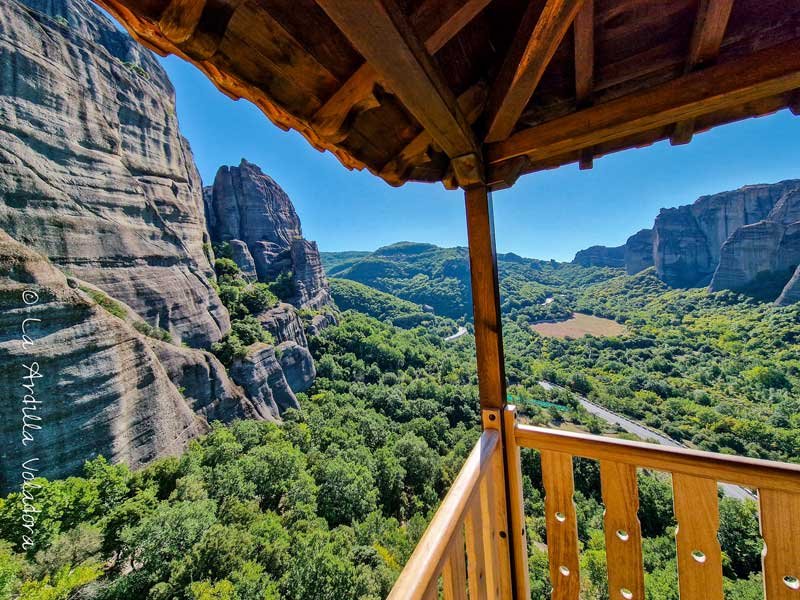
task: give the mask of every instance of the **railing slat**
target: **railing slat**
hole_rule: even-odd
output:
[[[639,500],[636,468],[632,465],[608,461],[600,461],[601,489],[605,507],[604,520],[608,572],[609,594],[611,598],[624,598],[628,600],[644,600],[644,584],[641,531],[638,515]]]
[[[513,551],[513,570],[514,582],[517,598],[527,599],[531,597],[528,562],[526,523],[525,517],[520,449],[514,438],[514,433],[517,422],[517,413],[514,407],[508,406],[504,413],[504,444],[508,477],[509,503],[509,521],[511,529],[509,540]]]
[[[431,581],[424,593],[422,600],[438,600],[438,587],[439,577],[435,576]]]
[[[573,497],[574,491],[572,456],[558,452],[544,451],[541,455],[542,474],[545,491],[545,502],[547,541],[551,582],[553,587],[552,600],[578,600],[580,591],[579,558],[576,511]]]
[[[460,528],[454,535],[442,575],[443,579],[444,596],[445,600],[467,600],[467,581],[465,551],[465,543],[462,530]]]
[[[491,465],[491,472],[486,479],[486,485],[490,487],[492,492],[490,498],[493,502],[490,506],[493,545],[492,552],[496,557],[497,563],[497,581],[498,597],[504,600],[513,598],[512,574],[508,530],[509,523],[508,514],[508,507],[506,495],[506,474],[503,453],[499,452],[494,455]]]
[[[719,513],[716,481],[682,474],[673,473],[674,502],[675,514],[678,525],[676,533],[679,587],[681,600],[723,600],[722,562],[720,545],[717,537],[719,525]]]
[[[468,581],[469,596],[470,600],[487,600],[485,569],[485,555],[483,541],[483,522],[481,514],[480,499],[478,495],[469,508],[465,521],[465,528],[467,555]]]
[[[767,600],[798,600],[800,596],[800,495],[764,489],[759,491],[760,517],[761,532],[765,543],[765,551],[762,555],[764,578],[765,595]]]
[[[497,540],[498,536],[495,511],[497,506],[496,498],[497,492],[492,477],[485,477],[480,483],[480,505],[482,524],[482,530],[485,566],[485,586],[488,600],[501,600],[501,577],[500,564]]]

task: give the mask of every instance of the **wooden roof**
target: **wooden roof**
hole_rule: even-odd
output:
[[[327,0],[96,0],[123,23],[136,39],[161,54],[173,53],[197,65],[226,95],[250,99],[279,127],[298,130],[316,149],[332,151],[347,168],[366,168],[395,186],[409,180],[443,181],[448,188],[483,181],[496,188],[511,185],[520,174],[579,161],[583,169],[591,166],[593,157],[670,138],[674,144],[688,142],[693,134],[720,124],[790,108],[800,110],[800,0]]]

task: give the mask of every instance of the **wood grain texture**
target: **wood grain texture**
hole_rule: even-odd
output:
[[[467,600],[467,590],[466,553],[465,541],[462,528],[458,528],[452,539],[448,552],[442,575],[443,584],[444,600]]]
[[[623,591],[629,592],[628,600],[644,600],[644,577],[642,551],[641,530],[638,514],[639,500],[636,468],[632,465],[600,460],[600,469],[602,496],[605,508],[604,515],[604,531],[606,543],[609,593],[612,598],[625,598]]]
[[[678,526],[676,531],[678,576],[681,600],[723,600],[722,556],[718,539],[719,515],[717,489],[717,481],[676,473],[673,477],[674,505],[676,519]]]
[[[530,587],[527,546],[528,546],[524,508],[523,483],[521,465],[520,449],[514,438],[514,432],[517,422],[517,412],[514,406],[507,406],[503,412],[504,426],[504,449],[506,457],[506,468],[508,476],[507,491],[508,489],[509,523],[510,529],[511,567],[515,598],[524,599],[530,598]]]
[[[762,555],[765,594],[766,600],[797,600],[800,596],[800,495],[777,491],[763,489],[759,490],[760,522],[761,531],[765,544],[765,549]]]
[[[715,60],[719,53],[728,23],[733,5],[733,0],[700,0],[685,70],[687,73]],[[670,140],[672,145],[679,145],[686,144],[691,141],[694,129],[694,120],[690,119],[676,124]]]
[[[569,28],[582,4],[583,0],[548,0],[535,25],[531,16],[532,12],[539,9],[531,2],[528,10],[523,18],[496,80],[493,86],[487,111],[485,142],[495,142],[506,139],[511,133],[525,107],[530,100],[546,68]]]
[[[492,477],[486,477],[481,481],[479,502],[482,526],[480,533],[483,539],[485,584],[487,600],[502,600],[501,587],[501,580],[503,576],[500,565],[498,546],[498,519],[495,511],[497,507],[497,488]]]
[[[478,495],[475,502],[470,506],[465,522],[465,536],[467,553],[468,587],[470,600],[487,600],[488,596],[486,584],[486,553],[483,534],[484,525],[480,503],[480,496]]]
[[[494,165],[517,156],[526,155],[532,160],[539,160],[642,132],[716,111],[741,105],[800,87],[800,39],[760,51],[738,60],[720,64],[618,99],[583,110],[519,132],[504,141],[488,145],[485,154],[487,163]]]
[[[483,409],[501,408],[506,402],[506,384],[501,319],[497,262],[494,238],[493,214],[490,194],[484,186],[476,186],[465,190],[466,217],[467,223],[475,336],[480,403]]]
[[[484,432],[469,456],[439,508],[397,580],[387,600],[419,600],[423,598],[431,581],[439,577],[446,561],[451,544],[466,519],[467,523],[467,548],[474,547],[477,542],[475,536],[481,537],[481,523],[475,523],[475,514],[480,522],[480,507],[477,501],[479,485],[490,471],[495,456],[501,452],[501,443],[499,431],[489,430]],[[471,568],[479,566],[483,559],[481,554]]]
[[[680,448],[676,448],[593,435],[552,430],[524,425],[517,425],[515,437],[520,446],[547,451],[563,452],[586,458],[624,463],[661,471],[684,474],[754,488],[765,488],[800,493],[800,465],[748,458]]]
[[[577,519],[574,501],[574,488],[572,456],[560,452],[542,451],[541,456],[542,479],[545,492],[545,513],[550,577],[553,590],[551,598],[555,600],[578,600],[580,591],[580,579]]]

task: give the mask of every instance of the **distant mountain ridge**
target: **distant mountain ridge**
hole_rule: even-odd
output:
[[[711,291],[726,289],[750,294],[784,305],[800,300],[800,184],[800,180],[788,180],[773,184],[750,185],[736,190],[700,197],[693,204],[661,210],[652,229],[641,230],[629,238],[625,245],[612,248],[597,246],[578,252],[573,262],[584,265],[625,267],[628,274],[634,274],[654,265],[658,277],[672,287],[697,287],[708,286]]]

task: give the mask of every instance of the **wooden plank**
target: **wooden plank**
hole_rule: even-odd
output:
[[[491,0],[424,0],[411,16],[411,23],[421,40],[425,40],[425,47],[431,55],[435,54],[451,40],[485,8]]]
[[[713,480],[676,473],[673,477],[674,505],[676,519],[678,526],[676,532],[678,573],[680,596],[681,600],[723,600],[722,556],[718,539],[719,517],[717,483]]]
[[[686,68],[687,73],[715,60],[719,53],[733,5],[733,0],[700,0],[689,52]],[[690,119],[676,124],[675,129],[670,139],[672,145],[679,145],[691,142],[694,129],[694,120]]]
[[[506,140],[486,146],[485,158],[488,164],[496,165],[516,156],[526,155],[533,161],[544,160],[551,157],[665,126],[683,120],[735,107],[756,100],[783,93],[800,87],[800,39],[766,49],[737,60],[712,66],[702,71],[686,75],[666,83],[538,125],[517,133]],[[495,181],[490,172],[489,183]]]
[[[333,96],[325,102],[312,120],[320,134],[329,138],[333,141],[340,141],[346,137],[345,125],[359,113],[374,106],[374,86],[380,82],[377,73],[368,64],[364,64],[349,78],[345,81]],[[465,26],[487,5],[490,0],[450,0],[443,2],[436,0],[425,0],[412,17],[412,26],[419,34],[419,38],[425,40],[425,47],[432,56]]]
[[[765,488],[800,493],[800,465],[706,452],[578,433],[559,431],[518,424],[515,436],[517,443],[524,447],[534,448],[544,451],[559,451],[586,458],[619,462],[656,470],[685,474],[753,488]]]
[[[760,517],[761,532],[765,543],[765,550],[762,554],[765,594],[767,600],[796,600],[800,595],[800,534],[800,495],[763,489],[759,491]]]
[[[594,0],[584,0],[582,7],[578,12],[574,22],[574,36],[575,40],[574,47],[576,93],[577,106],[582,107],[590,102],[593,90],[594,74]]]
[[[517,412],[514,406],[507,406],[503,413],[504,425],[504,448],[506,460],[508,504],[509,508],[509,516],[511,559],[511,564],[514,589],[514,598],[527,599],[531,596],[528,564],[527,539],[520,451],[519,447],[514,438],[514,431],[517,424]]]
[[[465,533],[467,554],[468,586],[470,600],[487,600],[486,579],[485,565],[486,561],[486,553],[484,548],[483,531],[484,526],[479,494],[470,507],[465,520]]]
[[[465,542],[463,532],[460,527],[454,535],[448,553],[448,557],[442,573],[444,597],[445,600],[467,600],[467,581],[465,551]]]
[[[312,120],[318,133],[335,142],[341,142],[347,135],[346,126],[347,122],[360,112],[376,107],[380,104],[374,94],[374,89],[378,82],[377,74],[369,64],[365,63],[349,78],[345,85],[341,86],[323,105],[314,116]]]
[[[425,591],[422,597],[422,600],[438,600],[439,577],[438,575],[433,579],[432,579],[428,587]]]
[[[574,50],[575,72],[576,104],[579,109],[590,105],[594,86],[594,0],[585,0],[574,21]],[[593,155],[592,148],[587,148],[581,154],[579,165],[580,170],[587,170],[593,168]]]
[[[171,0],[159,19],[159,28],[166,38],[177,44],[183,43],[193,35],[199,23],[206,4],[206,0]]]
[[[604,506],[604,529],[606,544],[609,592],[611,598],[624,598],[628,600],[644,600],[644,577],[642,551],[641,530],[638,514],[639,501],[636,468],[632,465],[600,460],[601,487]]]
[[[379,175],[387,181],[402,183],[408,174],[409,170],[414,166],[414,162],[422,155],[430,150],[433,140],[426,130],[422,130],[414,139],[405,146],[401,152],[385,165]],[[486,99],[487,92],[485,84],[479,82],[472,86],[458,97],[459,107],[470,124],[474,123],[482,112]]]
[[[530,3],[517,31],[492,89],[487,114],[485,142],[495,142],[506,139],[511,133],[525,107],[530,100],[546,68],[569,28],[582,4],[583,0],[548,0],[538,19],[534,19],[534,15],[538,13],[539,8],[535,2]]]
[[[494,479],[490,475],[482,480],[480,486],[480,507],[482,527],[481,534],[483,539],[485,584],[487,600],[504,600],[501,590],[501,579],[504,575],[501,571],[498,547],[498,520],[495,512],[497,505],[497,487],[493,485]]]
[[[406,600],[410,598],[421,598],[430,581],[439,574],[451,543],[468,513],[473,515],[475,506],[478,486],[489,468],[490,462],[500,451],[500,433],[494,430],[488,430],[483,432],[432,520],[397,580],[387,600]]]
[[[553,590],[551,600],[578,600],[580,591],[579,553],[578,548],[577,519],[573,497],[574,491],[572,456],[559,452],[541,451],[541,463],[543,483],[545,491],[545,513],[550,577]]]
[[[490,192],[483,186],[476,186],[465,190],[466,217],[470,260],[470,267],[480,404],[483,409],[501,408],[506,402],[506,385],[497,263],[494,236],[493,215]]]

